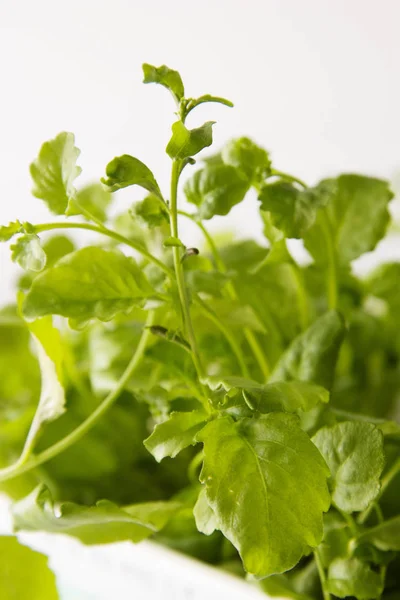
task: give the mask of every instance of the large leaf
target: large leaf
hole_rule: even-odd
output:
[[[28,234],[18,238],[16,242],[11,246],[12,254],[12,260],[20,265],[23,269],[37,272],[42,271],[46,264],[46,254],[42,247],[38,236],[34,234]]]
[[[87,211],[97,219],[104,223],[107,219],[107,210],[111,201],[112,197],[111,193],[98,183],[94,183],[86,186],[78,191],[76,197],[76,201],[71,201],[67,212],[68,216],[81,214],[83,209]]]
[[[246,137],[235,139],[228,142],[224,147],[222,151],[222,158],[224,163],[240,169],[246,176],[250,183],[260,184],[270,174],[271,168],[271,164],[268,153],[262,148]]]
[[[184,95],[184,86],[180,74],[176,71],[164,65],[158,67],[145,63],[142,65],[144,77],[143,83],[157,83],[167,88],[171,93],[176,101],[179,102]]]
[[[115,158],[106,166],[106,172],[107,178],[100,179],[110,192],[114,192],[120,189],[133,185],[137,185],[143,188],[161,198],[162,196],[158,185],[151,170],[140,160],[126,154]]]
[[[51,211],[55,214],[64,214],[68,207],[70,201],[74,199],[76,195],[76,191],[74,187],[74,181],[81,172],[81,168],[75,164],[80,153],[79,149],[75,147],[75,141],[73,133],[62,132],[55,138],[44,143],[41,148],[38,157],[30,166],[30,171],[34,184],[32,192],[34,196],[45,201]]]
[[[379,240],[383,237],[389,222],[388,202],[394,197],[386,181],[357,175],[340,175],[337,179],[324,182],[325,186],[331,185],[331,198],[326,207],[319,212],[315,224],[307,233],[305,237],[306,246],[316,262],[324,264],[328,262],[329,252],[329,242],[327,235],[331,236],[335,254],[340,264],[345,264],[374,249]]]
[[[209,165],[197,171],[185,184],[185,193],[189,202],[196,204],[199,208],[199,214],[202,219],[209,219],[216,215],[227,215],[233,206],[241,202],[249,188],[249,183],[245,176],[237,169],[232,166],[221,164],[223,165]]]
[[[367,600],[379,598],[383,590],[383,581],[380,574],[372,569],[371,566],[356,558],[346,559],[339,558],[333,561],[330,566],[328,572],[327,588],[329,592],[340,598],[355,596],[359,600]]]
[[[56,586],[55,577],[50,568],[49,570],[47,557],[23,545],[21,545],[15,536],[0,536],[0,597],[4,600],[57,600],[59,597]]]
[[[325,459],[331,471],[331,477],[330,484],[333,501],[338,508],[346,512],[361,511],[368,507],[380,492],[380,478],[385,462],[383,447],[383,436],[381,431],[373,425],[366,422],[346,421],[337,424],[332,427],[325,427],[319,430],[313,438],[313,441]]]
[[[186,128],[182,121],[177,121],[172,126],[172,136],[166,148],[166,151],[170,158],[177,159],[183,159],[191,157],[212,144],[212,125],[215,123],[211,121],[204,123],[201,127],[190,130]]]
[[[109,251],[96,247],[87,247],[68,255],[35,279],[23,305],[24,315],[30,319],[50,314],[56,314],[84,321],[93,318],[108,321],[119,312],[130,310],[133,306],[143,304],[144,300],[154,293],[144,274],[133,259],[115,251]]]
[[[56,533],[64,533],[80,539],[84,544],[101,544],[127,540],[136,543],[150,536],[164,527],[172,516],[180,509],[181,504],[177,502],[153,502],[133,505],[120,508],[113,503],[105,500],[100,501],[94,506],[84,506],[69,502],[58,505],[54,504],[49,491],[45,486],[40,486],[28,496],[14,505],[12,512],[15,530],[42,531]]]
[[[256,419],[243,419],[235,423],[230,417],[221,418],[211,422],[198,434],[198,439],[204,443],[204,464],[201,474],[201,480],[206,486],[207,498],[216,518],[218,527],[239,551],[246,571],[259,577],[283,572],[293,567],[308,549],[319,544],[322,538],[322,513],[328,509],[330,501],[326,480],[329,472],[321,456],[306,434],[301,430],[296,416],[279,413],[272,413]]]
[[[295,339],[278,362],[270,378],[270,382],[297,380],[312,382],[321,385],[327,389],[332,387],[335,369],[339,351],[344,335],[345,329],[342,317],[335,311],[330,311],[318,319],[302,334]]]
[[[204,426],[207,416],[202,410],[195,410],[190,412],[172,412],[169,418],[162,423],[156,426],[153,432],[144,442],[145,447],[156,459],[159,462],[167,456],[174,457],[182,450],[188,446],[196,443],[195,437],[199,430]]]
[[[391,550],[400,551],[400,516],[396,516],[395,518],[389,519],[366,531],[357,537],[357,544],[368,542],[371,543],[379,549],[383,551],[387,551]]]

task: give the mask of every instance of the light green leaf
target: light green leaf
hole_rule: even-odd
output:
[[[182,242],[179,238],[171,236],[170,236],[163,241],[163,246],[166,247],[178,247],[185,248],[184,244]]]
[[[200,492],[196,503],[194,507],[193,512],[195,518],[197,530],[206,535],[210,535],[218,528],[216,520],[215,515],[208,502],[207,498],[206,489],[204,485]]]
[[[349,513],[366,509],[377,496],[380,490],[380,477],[385,463],[382,432],[373,425],[366,422],[346,421],[333,426],[320,429],[313,438],[313,442],[318,448],[325,459],[331,471],[330,487],[333,501],[339,509]]]
[[[37,531],[68,534],[79,539],[85,544],[103,544],[126,540],[136,543],[161,530],[181,507],[179,502],[152,502],[127,506],[121,508],[113,503],[106,500],[101,500],[94,506],[83,506],[71,502],[55,505],[48,489],[44,486],[40,486],[28,496],[14,505],[12,511],[14,526],[16,530]]]
[[[12,237],[18,233],[22,233],[24,230],[23,225],[18,221],[14,221],[16,222],[10,222],[8,226],[0,226],[0,242],[4,242],[9,241]]]
[[[271,171],[271,162],[268,153],[262,148],[246,137],[234,139],[227,143],[222,150],[222,158],[225,164],[234,166],[244,172],[248,180],[253,183],[260,183],[268,177]]]
[[[345,332],[344,322],[340,314],[335,311],[330,311],[318,319],[302,334],[295,339],[277,363],[270,378],[270,382],[296,380],[313,382],[324,387],[328,390],[332,387],[335,369],[339,351]]]
[[[59,597],[56,585],[55,576],[49,568],[47,557],[25,546],[21,545],[15,536],[0,536],[0,597],[4,600],[57,600]]]
[[[205,423],[207,416],[203,411],[197,410],[189,412],[172,412],[168,420],[156,426],[153,432],[144,442],[145,447],[156,459],[159,462],[167,456],[174,457],[185,448],[196,443],[195,436],[201,430]]]
[[[151,170],[140,160],[126,154],[115,158],[106,166],[106,172],[107,178],[102,178],[101,182],[107,187],[110,192],[114,192],[120,189],[133,185],[137,185],[145,189],[151,193],[162,199],[162,194]]]
[[[328,572],[327,588],[329,592],[340,598],[344,598],[349,596],[353,596],[360,600],[372,600],[380,597],[383,590],[383,582],[380,573],[373,571],[370,566],[357,558],[345,559],[340,558],[333,561],[330,566]]]
[[[30,166],[30,171],[34,184],[32,192],[34,196],[45,201],[51,211],[55,214],[64,214],[68,207],[70,201],[74,199],[76,195],[76,191],[73,184],[75,180],[81,172],[81,168],[75,164],[80,153],[79,149],[75,147],[75,139],[73,133],[62,132],[53,139],[44,143],[41,148],[38,157]]]
[[[164,86],[170,91],[174,98],[178,103],[184,95],[184,86],[180,74],[176,71],[171,69],[164,65],[158,67],[145,63],[142,65],[144,77],[143,83],[157,83]]]
[[[86,210],[97,219],[104,223],[107,219],[107,211],[112,199],[111,193],[98,183],[94,183],[86,186],[77,192],[76,199],[71,201],[66,214],[70,216],[82,214],[81,208]]]
[[[201,481],[206,485],[207,499],[216,517],[218,527],[237,549],[241,555],[246,571],[258,577],[265,577],[275,573],[281,573],[293,567],[308,549],[319,544],[322,538],[322,513],[328,509],[330,501],[326,480],[329,473],[325,463],[306,433],[301,430],[296,416],[279,413],[272,413],[256,419],[242,419],[235,423],[229,416],[212,421],[197,436],[198,440],[204,443],[204,464],[201,474]]]
[[[183,159],[191,157],[212,144],[212,126],[215,122],[210,121],[201,126],[201,127],[190,130],[186,128],[182,121],[177,121],[172,126],[172,136],[166,148],[167,154],[173,159]]]
[[[131,210],[131,215],[133,219],[137,218],[141,223],[146,225],[150,228],[158,227],[164,224],[168,223],[168,213],[164,204],[156,195],[149,195],[143,200],[134,205]]]
[[[94,318],[106,321],[114,317],[117,313],[128,311],[137,305],[142,305],[154,292],[143,273],[134,260],[116,251],[109,251],[96,247],[87,247],[67,255],[52,267],[46,270],[35,279],[23,305],[23,311],[26,318],[31,319],[49,314],[57,314],[82,321]]]
[[[34,234],[28,234],[18,238],[16,242],[11,247],[13,261],[18,263],[23,269],[38,272],[44,269],[47,259],[46,254],[41,245],[39,237]]]
[[[371,543],[380,550],[385,551],[393,550],[400,551],[400,516],[396,516],[396,517],[389,519],[366,531],[357,537],[356,543],[358,545],[366,542]]]
[[[186,182],[184,190],[188,201],[199,206],[199,216],[203,219],[209,219],[216,215],[224,215],[228,214],[232,207],[242,201],[246,194],[249,188],[249,183],[247,179],[241,171],[232,166],[221,164],[223,165],[209,165],[199,170]]]
[[[301,381],[293,381],[287,382],[283,381],[264,385],[261,389],[247,390],[243,388],[243,394],[246,399],[248,405],[254,410],[264,413],[275,411],[296,412],[299,410],[308,411],[321,403],[327,403],[329,400],[329,392],[321,386]]]
[[[328,261],[328,248],[326,240],[327,233],[326,220],[332,237],[334,249],[339,264],[346,264],[366,252],[372,251],[385,233],[389,220],[388,203],[394,197],[386,181],[357,175],[340,175],[337,179],[324,181],[320,185],[331,188],[331,198],[323,210],[325,214],[319,211],[315,224],[310,228],[305,236],[305,245],[317,263],[324,264]]]

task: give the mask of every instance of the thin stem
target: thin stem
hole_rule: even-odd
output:
[[[198,226],[198,227],[202,232],[209,246],[215,262],[216,268],[222,272],[226,272],[225,266],[219,254],[218,250],[212,237],[201,221],[197,219],[195,215],[179,210],[178,214],[183,216],[189,219]]]
[[[308,187],[306,183],[300,179],[296,177],[278,170],[274,169],[272,169],[271,174],[272,176],[276,176],[291,182],[297,183],[301,186],[306,189]]]
[[[134,249],[151,262],[155,264],[166,273],[169,277],[173,276],[173,271],[167,266],[155,257],[139,244],[130,240],[114,231],[102,226],[93,225],[88,223],[72,223],[55,222],[51,223],[34,225],[33,227],[36,234],[37,233],[59,229],[82,229],[96,232],[111,238]]]
[[[375,508],[379,499],[383,494],[391,482],[397,475],[400,471],[400,458],[398,458],[386,474],[382,479],[380,491],[378,496],[374,503],[373,503],[365,510],[360,514],[358,521],[359,524],[364,524],[370,515],[370,514]]]
[[[102,417],[111,407],[118,398],[139,364],[143,356],[148,341],[152,334],[149,327],[154,324],[155,311],[149,311],[144,329],[138,345],[132,358],[114,389],[110,392],[93,413],[74,430],[64,438],[39,454],[32,456],[21,465],[17,463],[0,471],[0,482],[13,478],[22,474],[53,458],[71,446],[82,438]]]
[[[330,594],[326,588],[327,586],[327,580],[322,562],[318,549],[317,549],[313,552],[321,584],[324,600],[330,600],[331,597]]]
[[[199,377],[202,378],[203,374],[203,368],[198,350],[189,308],[189,303],[183,269],[180,254],[180,248],[175,246],[172,249],[175,273],[183,319],[184,328],[192,350],[194,363]],[[179,238],[178,225],[177,192],[180,169],[180,165],[179,161],[174,160],[172,164],[171,179],[170,210],[170,232],[172,237]]]
[[[321,221],[324,234],[328,257],[327,284],[328,305],[330,309],[336,309],[338,300],[337,279],[337,273],[335,249],[334,247],[330,223],[325,209],[323,208],[320,212],[322,217]]]

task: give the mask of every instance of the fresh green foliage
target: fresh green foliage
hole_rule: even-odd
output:
[[[193,168],[200,152],[211,145],[213,120],[190,130],[185,119],[197,106],[215,102],[231,107],[230,100],[209,94],[188,98],[180,74],[172,69],[143,64],[144,83],[157,83],[170,91],[176,104],[172,133],[165,152],[172,160],[170,186],[162,191],[152,171],[140,160],[126,153],[109,161],[102,180],[75,190],[78,152],[71,133],[62,133],[44,144],[31,168],[35,196],[45,201],[50,211],[65,218],[57,222],[31,224],[19,219],[0,228],[0,241],[11,242],[12,259],[27,271],[19,278],[16,305],[0,309],[0,490],[15,500],[12,511],[15,529],[69,534],[88,544],[141,540],[153,535],[155,541],[243,576],[250,573],[268,595],[301,600],[330,600],[330,596],[392,600],[399,595],[400,542],[400,420],[400,263],[392,261],[360,279],[353,271],[352,261],[373,250],[386,233],[392,194],[386,181],[355,174],[339,175],[310,187],[304,181],[275,167],[268,152],[246,136],[234,139]],[[55,598],[54,581],[43,558],[20,546],[14,538],[0,540],[0,598],[11,598],[9,577],[16,581],[17,598]],[[240,202],[254,203],[261,211],[253,231],[264,231],[265,242],[208,232],[207,221],[226,215]],[[144,194],[131,208],[115,215],[111,193],[135,184]],[[312,263],[306,267],[296,261],[286,240],[298,237],[311,254]],[[183,219],[190,219],[204,239],[195,243],[179,229]],[[71,241],[67,230],[90,230],[93,245],[83,245],[77,235]],[[192,211],[183,204],[184,194]]]

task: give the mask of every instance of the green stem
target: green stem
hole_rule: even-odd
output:
[[[110,392],[93,413],[74,430],[64,438],[39,454],[31,456],[22,464],[17,463],[0,471],[0,482],[16,477],[24,473],[53,458],[77,442],[94,426],[111,407],[118,398],[139,364],[143,356],[148,341],[152,334],[149,327],[154,324],[155,311],[149,311],[147,321],[138,345],[132,358],[114,389]]]
[[[196,370],[200,379],[203,377],[203,368],[198,350],[192,322],[190,312],[189,303],[179,247],[174,246],[172,249],[175,273],[183,319],[184,328],[192,350]],[[170,210],[170,232],[172,237],[179,238],[178,224],[177,194],[180,169],[180,162],[174,159],[172,164],[171,179]]]
[[[95,232],[111,238],[134,249],[151,262],[152,262],[165,272],[169,277],[173,276],[173,271],[150,253],[139,244],[130,240],[114,231],[102,226],[93,225],[88,223],[70,223],[54,222],[52,223],[33,225],[35,233],[39,233],[59,229],[82,229]]]
[[[269,379],[270,369],[267,360],[257,339],[257,338],[252,330],[248,328],[244,328],[243,330],[247,341],[258,363],[265,380]],[[226,267],[210,234],[204,226],[195,216],[180,210],[178,213],[193,221],[200,229],[210,247],[217,269],[222,273],[226,273],[227,271]],[[226,288],[229,295],[232,300],[238,300],[238,296],[232,282],[228,282]]]
[[[397,476],[400,471],[400,458],[398,458],[386,474],[382,479],[379,495],[375,501],[365,510],[360,514],[358,521],[359,524],[364,524],[368,518],[370,514],[375,508],[379,499],[383,494],[393,479]]]
[[[297,183],[301,186],[306,189],[308,187],[306,183],[300,179],[296,177],[275,169],[272,169],[271,174],[271,176],[276,176],[291,182]]]
[[[327,579],[325,573],[320,555],[318,549],[317,549],[313,552],[321,584],[323,595],[324,600],[330,600],[331,597],[329,592],[327,591],[326,587],[327,583]]]
[[[321,222],[324,234],[328,257],[327,284],[327,289],[328,305],[330,309],[336,309],[338,300],[337,279],[337,274],[336,257],[332,234],[330,223],[325,209],[323,207],[320,212],[321,216]]]

